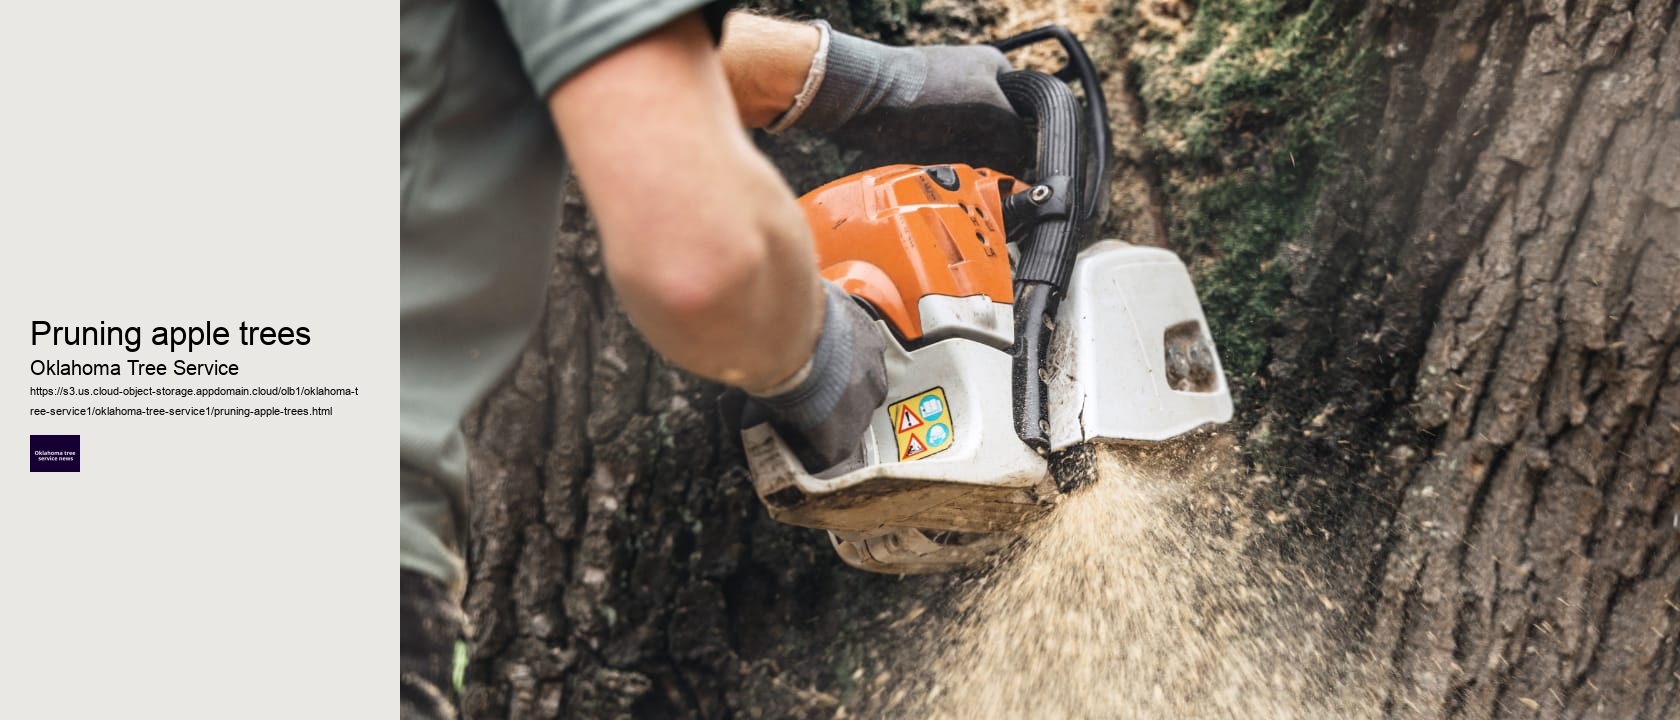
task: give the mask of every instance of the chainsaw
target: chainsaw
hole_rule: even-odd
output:
[[[821,186],[799,199],[815,239],[822,274],[867,307],[886,341],[887,396],[851,461],[815,474],[808,472],[769,422],[741,428],[754,489],[772,517],[782,522],[826,530],[843,561],[863,570],[902,574],[951,570],[973,564],[1016,539],[1018,529],[1051,511],[1060,496],[1093,480],[1093,449],[1106,443],[1160,443],[1230,419],[1233,405],[1213,341],[1185,265],[1170,251],[1087,237],[1106,217],[1110,142],[1105,101],[1090,58],[1069,30],[1051,25],[995,43],[1004,52],[1049,39],[1061,44],[1068,62],[1053,74],[1021,69],[1000,75],[1000,88],[1034,135],[1031,169],[1016,175],[958,164],[890,165],[859,172]]]

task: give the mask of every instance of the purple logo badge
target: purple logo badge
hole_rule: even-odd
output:
[[[80,472],[80,435],[30,435],[30,472]]]

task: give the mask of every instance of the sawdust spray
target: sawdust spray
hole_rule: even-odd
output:
[[[1066,498],[1062,507],[1027,533],[1027,541],[964,589],[962,617],[954,626],[932,629],[918,652],[926,684],[902,695],[896,716],[950,718],[1359,718],[1379,716],[1382,699],[1366,663],[1335,639],[1333,607],[1301,569],[1247,551],[1222,528],[1200,527],[1196,484],[1110,455],[1099,460],[1099,482]]]

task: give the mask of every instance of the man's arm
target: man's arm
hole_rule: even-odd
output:
[[[884,341],[865,312],[834,284],[819,281],[815,253],[802,213],[778,173],[747,139],[741,124],[807,127],[879,138],[905,134],[892,126],[942,108],[958,110],[967,126],[975,111],[990,108],[1015,120],[995,81],[1006,62],[996,50],[983,46],[917,49],[893,48],[812,26],[737,14],[730,17],[722,50],[715,50],[700,15],[691,13],[586,66],[550,94],[551,111],[601,231],[608,275],[632,319],[654,349],[681,368],[754,394],[811,471],[831,466],[851,454],[885,392]]]
[[[743,12],[733,12],[726,17],[722,43],[719,54],[743,125],[752,128],[767,127],[791,106],[806,82],[822,35],[817,26],[756,16]]]
[[[772,132],[794,128],[826,134],[846,147],[863,151],[862,162],[880,165],[896,163],[934,164],[956,162],[1009,171],[1029,160],[1032,142],[998,84],[998,75],[1012,68],[1001,52],[987,45],[894,47],[835,31],[823,23],[805,24],[759,17],[737,12],[727,16],[720,56],[744,125],[770,128]]]
[[[778,173],[745,136],[727,78],[701,18],[690,14],[601,59],[563,83],[550,97],[551,108],[576,173],[600,228],[608,275],[633,321],[652,346],[673,363],[699,375],[766,395],[799,371],[812,354],[825,312],[811,237],[792,195]],[[795,81],[802,84],[811,57],[808,53]],[[729,31],[743,26],[737,18]]]

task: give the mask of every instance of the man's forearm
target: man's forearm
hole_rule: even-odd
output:
[[[743,126],[754,128],[766,127],[790,107],[806,82],[822,34],[812,25],[756,16],[743,12],[735,12],[727,15],[720,56]]]
[[[803,217],[784,181],[741,131],[728,86],[702,22],[690,16],[590,65],[555,91],[550,105],[574,168],[600,228],[608,274],[628,314],[654,349],[678,366],[702,376],[757,392],[768,392],[796,373],[810,358],[824,314],[814,249]]]

